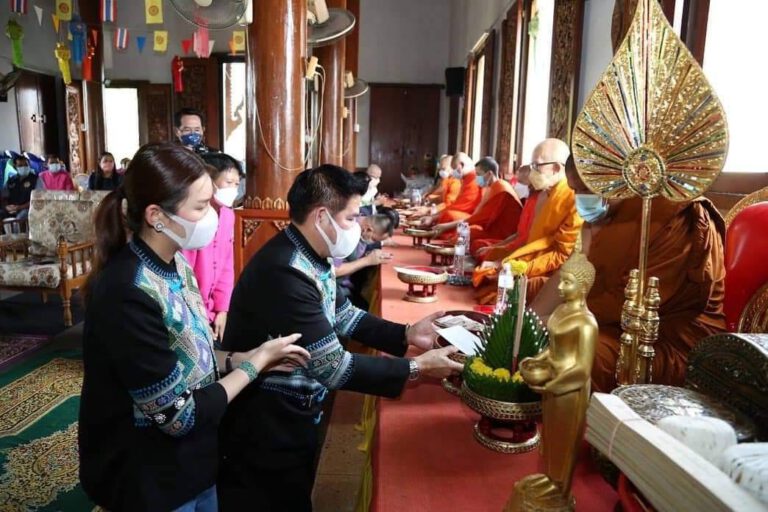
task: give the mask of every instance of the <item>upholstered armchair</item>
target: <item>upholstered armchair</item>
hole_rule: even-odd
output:
[[[24,291],[35,290],[42,291],[44,296],[50,292],[58,292],[62,299],[65,326],[72,326],[71,300],[72,292],[83,286],[91,269],[95,236],[93,222],[93,213],[100,202],[108,192],[95,191],[77,192],[55,191],[33,191],[28,220],[29,226],[28,239],[0,242],[0,288]]]
[[[724,309],[729,332],[768,333],[768,253],[768,187],[747,196],[733,207],[726,218],[727,228],[725,251],[725,264],[726,268]]]

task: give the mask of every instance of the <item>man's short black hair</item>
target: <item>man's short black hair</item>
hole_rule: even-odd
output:
[[[22,155],[17,156],[13,158],[13,163],[14,167],[18,167],[19,162],[25,162],[29,165],[29,161],[28,158]]]
[[[181,121],[183,116],[195,116],[199,117],[202,126],[205,127],[205,117],[203,113],[199,110],[192,108],[187,108],[185,107],[176,112],[174,116],[174,121],[176,129],[181,127]]]
[[[352,197],[356,195],[363,196],[367,190],[367,184],[343,168],[329,164],[325,164],[313,169],[305,170],[297,176],[288,193],[289,213],[290,218],[293,222],[300,223],[305,222],[310,211],[318,207],[326,207],[334,215],[345,208]]]
[[[366,190],[366,192],[368,187],[371,180],[371,178],[367,173],[367,171],[355,171],[353,174],[354,177],[360,180],[365,183]]]
[[[375,209],[377,214],[385,215],[389,217],[391,226],[393,231],[399,227],[400,220],[400,216],[398,212],[392,208],[384,206],[379,206]],[[392,235],[392,232],[389,232],[390,236]]]
[[[223,172],[233,169],[237,172],[240,177],[244,177],[244,173],[241,164],[233,157],[225,153],[213,152],[209,152],[200,155],[204,162],[216,169],[216,173],[211,178],[215,179]]]
[[[491,172],[498,177],[499,173],[499,166],[495,159],[489,156],[487,156],[477,161],[475,167],[480,169],[486,172]]]

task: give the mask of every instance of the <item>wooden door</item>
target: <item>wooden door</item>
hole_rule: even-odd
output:
[[[68,150],[69,168],[72,174],[84,173],[88,171],[85,165],[85,156],[84,139],[82,133],[83,116],[82,109],[81,89],[79,85],[74,82],[66,87],[66,121],[68,144]]]
[[[38,87],[38,78],[36,73],[24,71],[15,86],[17,114],[21,148],[11,148],[20,151],[28,151],[41,156],[45,150],[44,145],[42,115]]]
[[[172,121],[171,102],[172,90],[170,84],[151,84],[147,83],[140,85],[138,89],[139,115],[140,124],[139,129],[141,144],[167,142],[175,139],[175,135],[172,129]]]
[[[184,92],[180,93],[174,93],[174,110],[178,111],[182,108],[194,108],[204,113],[206,117],[205,124],[205,143],[210,147],[221,148],[220,127],[220,115],[221,96],[219,70],[219,59],[213,56],[207,59],[189,58],[182,58],[184,68],[183,75]]]
[[[441,85],[381,84],[374,84],[371,88],[369,161],[382,167],[382,179],[378,189],[382,192],[392,194],[402,190],[404,185],[400,177],[412,164],[428,172],[433,172],[432,163],[437,153],[439,125],[439,106],[441,89]]]
[[[42,149],[42,153],[37,153],[39,156],[44,157],[49,154],[59,154],[59,136],[60,130],[57,106],[57,78],[52,75],[38,75],[38,86],[40,113],[40,119],[42,139],[41,143]]]

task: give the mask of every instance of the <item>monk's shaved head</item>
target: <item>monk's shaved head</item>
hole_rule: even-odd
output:
[[[568,145],[560,139],[552,138],[547,138],[536,146],[533,151],[532,158],[532,162],[557,162],[563,166],[570,155],[570,151]]]
[[[467,173],[475,169],[474,163],[467,153],[463,152],[459,152],[454,155],[452,164],[454,168],[459,168],[464,172],[462,173]]]

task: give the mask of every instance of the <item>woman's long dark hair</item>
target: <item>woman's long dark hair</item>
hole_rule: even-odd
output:
[[[170,213],[176,213],[179,205],[186,199],[191,184],[208,173],[207,165],[193,152],[177,144],[168,143],[164,144],[149,144],[141,147],[132,159],[122,185],[104,198],[95,213],[94,219],[96,238],[93,268],[84,291],[86,294],[95,280],[111,258],[115,256],[127,243],[130,233],[139,233],[145,222],[144,217],[146,208],[151,205],[156,205]],[[123,199],[125,199],[126,208],[123,212]]]

